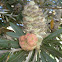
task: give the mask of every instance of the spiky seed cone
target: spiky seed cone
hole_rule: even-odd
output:
[[[38,5],[36,5],[34,1],[29,1],[31,2],[27,4],[24,8],[23,13],[22,11],[23,15],[23,21],[25,29],[23,30],[27,33],[32,33],[36,34],[36,35],[40,40],[41,38],[41,42],[46,35],[47,28],[46,27],[45,17],[42,17],[43,13],[41,8],[38,7]]]

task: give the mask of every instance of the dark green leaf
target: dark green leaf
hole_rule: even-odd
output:
[[[0,48],[12,48],[10,47],[15,48],[19,48],[19,46],[18,41],[16,41],[6,40],[0,39]]]
[[[6,59],[9,53],[7,53],[3,54],[0,58],[0,62],[5,62]]]
[[[21,62],[26,59],[26,58],[28,54],[28,52],[26,51],[18,51],[20,52],[15,52],[15,53],[11,55],[8,61],[9,62]]]
[[[43,51],[41,51],[41,58],[42,62],[56,62],[56,60],[54,59],[45,52]]]
[[[7,3],[6,5],[8,9],[12,12],[13,10],[10,4]]]
[[[40,57],[38,56],[40,56],[38,51],[37,57],[37,61],[35,62],[40,62]]]
[[[56,60],[51,57],[45,52],[44,51],[40,53],[44,53],[43,54],[47,60],[49,62],[56,62]]]
[[[35,50],[34,49],[31,57],[29,61],[30,62],[32,62],[35,54]]]
[[[47,44],[54,45],[54,47],[57,46],[62,46],[62,44],[59,42],[62,40],[49,40],[45,42],[43,42],[43,44]]]
[[[42,53],[41,51],[40,55],[41,53],[41,61],[43,62],[47,62],[45,57]]]
[[[23,19],[22,12],[17,16],[17,20],[22,21],[23,21]]]
[[[53,33],[47,36],[44,40],[46,43],[46,40],[50,40],[59,35],[62,33],[62,28]]]
[[[62,57],[62,53],[51,46],[47,45],[45,45],[41,47],[46,51],[47,51],[52,55],[55,57],[60,58],[58,57]]]
[[[18,35],[16,36],[20,36],[24,35],[23,31],[20,29],[22,28],[20,28],[14,24],[10,22],[11,27],[13,28]]]
[[[21,37],[17,35],[19,34],[12,32],[7,32],[8,35],[12,37],[18,38]]]

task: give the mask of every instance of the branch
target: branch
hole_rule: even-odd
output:
[[[11,50],[0,50],[0,54],[2,54],[10,51]]]

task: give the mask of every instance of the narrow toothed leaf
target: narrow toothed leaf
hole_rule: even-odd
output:
[[[10,56],[8,62],[24,62],[22,61],[26,60],[26,58],[28,54],[28,52],[26,51],[21,50],[23,51],[16,52],[11,55]]]
[[[7,48],[7,49],[12,47],[13,48],[19,48],[19,46],[18,41],[14,41],[8,40],[3,39],[5,40],[1,39],[0,40],[0,48]]]
[[[3,54],[2,55],[0,58],[0,62],[5,62],[9,53],[8,52]]]
[[[11,27],[12,27],[17,34],[17,36],[21,36],[24,35],[24,34],[21,28],[14,24],[10,22]]]
[[[49,35],[45,38],[44,39],[45,43],[47,39],[48,40],[51,40],[62,33],[62,28],[60,29],[59,29],[55,32]]]
[[[19,38],[20,37],[17,33],[11,32],[7,32],[8,35],[15,38]]]

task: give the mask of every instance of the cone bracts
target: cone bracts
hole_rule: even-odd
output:
[[[40,39],[41,42],[39,43],[39,46],[41,43],[44,37],[46,37],[46,31],[47,31],[47,28],[46,28],[46,21],[45,21],[45,17],[43,15],[42,9],[38,7],[38,5],[36,5],[34,1],[31,1],[24,8],[23,12],[22,13],[23,15],[24,32],[26,32],[26,33],[30,33],[30,35],[29,36],[33,36],[33,40],[31,40],[32,39],[32,37],[28,38],[30,41],[27,40],[26,42],[29,42],[27,45],[26,44],[24,46],[28,47],[29,50],[31,49],[31,50],[34,49],[36,47],[36,44],[38,41],[36,40],[36,36],[38,38],[38,40]],[[19,37],[22,38],[23,37],[25,42],[25,38],[24,38],[25,36]],[[26,48],[24,48],[21,46],[25,50]],[[27,46],[29,44],[29,46]],[[31,46],[33,46],[32,48]],[[35,34],[35,37],[34,34]],[[33,44],[33,45],[30,44]],[[33,41],[31,42],[31,41]],[[34,43],[34,44],[33,44]]]
[[[37,47],[38,37],[37,39],[36,35],[27,33],[27,34],[20,37],[19,39],[19,43],[22,49],[27,50],[32,50]]]

